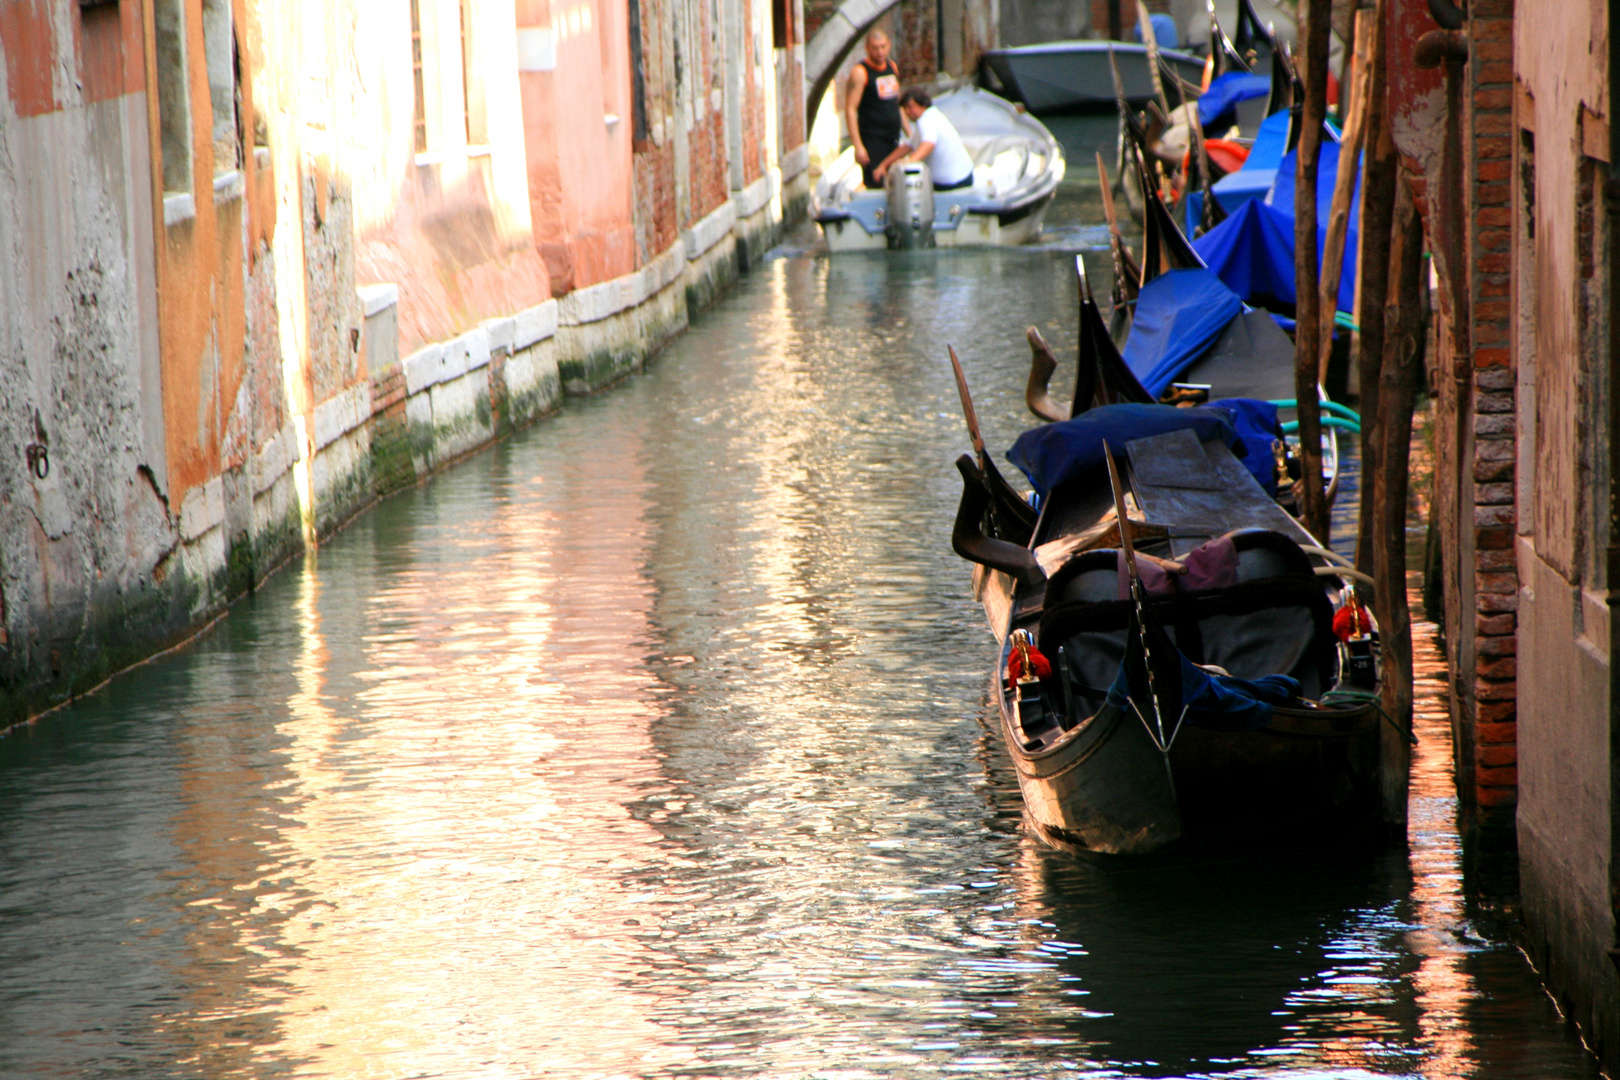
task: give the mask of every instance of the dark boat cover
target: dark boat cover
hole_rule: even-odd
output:
[[[1215,134],[1235,123],[1237,105],[1244,101],[1268,95],[1271,88],[1271,76],[1232,71],[1221,75],[1212,80],[1207,90],[1198,98],[1197,105],[1199,121],[1207,133]]]
[[[1142,287],[1138,297],[1132,329],[1121,355],[1150,395],[1159,397],[1216,339],[1225,326],[1243,310],[1243,300],[1210,269],[1191,268],[1168,271]]]
[[[1070,420],[1039,426],[1023,433],[1008,452],[1007,459],[1026,475],[1040,497],[1044,499],[1054,486],[1104,467],[1104,441],[1119,456],[1129,441],[1189,428],[1201,441],[1219,437],[1237,455],[1246,454],[1229,408],[1217,407],[1178,408],[1155,404],[1117,404],[1093,408]]]

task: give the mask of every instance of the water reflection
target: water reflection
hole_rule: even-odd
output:
[[[863,259],[778,259],[758,271],[644,375],[379,508],[249,600],[193,646],[0,743],[0,1076],[882,1076],[1596,1076],[1511,949],[1479,935],[1460,905],[1442,729],[1429,730],[1415,785],[1414,850],[1228,851],[1126,862],[1074,860],[1029,840],[1004,752],[984,728],[990,646],[947,538],[962,431],[943,345],[961,350],[991,444],[1006,446],[1021,428],[1025,324],[1072,342],[1074,306],[1066,253],[1016,252]]]

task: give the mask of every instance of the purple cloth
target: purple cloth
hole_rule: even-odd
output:
[[[1176,574],[1169,572],[1150,559],[1138,557],[1137,568],[1145,589],[1151,595],[1167,595],[1178,592],[1192,592],[1229,587],[1238,583],[1238,558],[1234,543],[1229,537],[1206,542],[1180,560],[1186,568],[1186,574]],[[1128,599],[1130,595],[1129,575],[1123,550],[1117,556],[1119,599]]]

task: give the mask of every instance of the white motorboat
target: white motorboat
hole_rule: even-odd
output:
[[[972,187],[934,192],[925,166],[916,164],[895,171],[887,190],[866,188],[852,149],[848,149],[822,174],[814,193],[813,217],[820,223],[831,251],[962,245],[1019,245],[1039,235],[1048,206],[1065,171],[1062,147],[1043,124],[1004,99],[981,89],[965,86],[939,95],[932,102],[953,123],[974,163]]]

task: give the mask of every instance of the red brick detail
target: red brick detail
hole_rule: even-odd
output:
[[[1478,710],[1479,720],[1475,726],[1476,741],[1481,745],[1516,745],[1516,724],[1511,721],[1497,721],[1483,719],[1488,710],[1506,710],[1509,715],[1513,715],[1515,707],[1512,702],[1493,702],[1481,704]]]
[[[1478,765],[1488,768],[1497,768],[1516,765],[1516,745],[1492,745],[1490,746],[1480,746],[1476,749],[1475,758]]]

